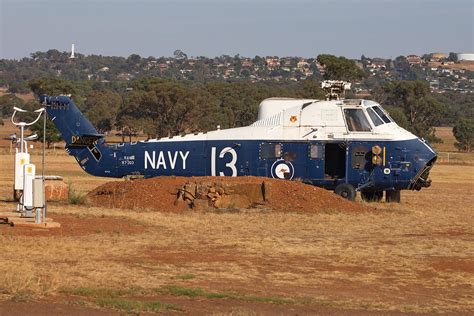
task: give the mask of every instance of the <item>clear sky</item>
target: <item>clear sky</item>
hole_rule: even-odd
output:
[[[63,51],[69,51],[72,43],[76,44],[76,51],[85,54],[93,54],[127,56],[133,53],[146,57],[172,56],[174,50],[180,49],[190,56],[218,56],[223,54],[244,56],[267,55],[313,57],[324,52],[358,59],[362,54],[372,57],[395,57],[402,55],[435,52],[474,52],[474,0],[397,0],[285,0],[272,1],[268,0],[134,0],[84,0],[80,1],[56,0],[0,0],[0,58],[23,58],[36,51],[45,51],[53,48]]]

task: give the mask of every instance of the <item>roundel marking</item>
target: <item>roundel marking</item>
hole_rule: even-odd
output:
[[[287,179],[291,180],[293,178],[294,174],[294,168],[291,162],[288,162],[282,159],[281,159],[274,162],[271,167],[271,174],[273,178],[283,179]]]

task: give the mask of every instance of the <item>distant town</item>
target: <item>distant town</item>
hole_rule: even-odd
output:
[[[114,81],[128,81],[145,77],[173,78],[180,80],[191,80],[198,81],[221,80],[232,81],[245,80],[253,82],[262,81],[272,81],[277,82],[292,81],[296,82],[308,79],[321,80],[325,73],[325,67],[314,58],[266,56],[245,57],[238,55],[234,56],[224,55],[212,58],[204,57],[190,57],[181,50],[176,50],[172,57],[143,57],[133,54],[126,58],[95,55],[85,55],[52,49],[46,52],[32,53],[30,58],[24,58],[20,60],[0,60],[0,86],[12,92],[21,92],[26,89],[26,85],[21,83],[26,79],[30,79],[36,76],[53,75],[69,80],[85,80],[106,83]],[[421,56],[417,55],[400,56],[394,59],[362,56],[354,63],[367,74],[364,79],[353,83],[355,93],[362,96],[371,94],[371,90],[387,81],[400,80],[424,80],[428,82],[433,93],[443,93],[450,90],[462,93],[474,93],[474,53],[429,53]]]

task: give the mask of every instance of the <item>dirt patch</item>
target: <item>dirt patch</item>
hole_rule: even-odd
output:
[[[374,210],[359,203],[348,201],[327,190],[298,182],[255,177],[222,178],[204,177],[155,177],[157,178],[118,182],[110,182],[100,186],[89,193],[87,197],[92,205],[110,208],[137,209],[178,212],[187,210],[198,205],[197,209],[245,209],[260,208],[278,211],[318,212],[337,211],[360,212]]]
[[[46,237],[53,236],[81,236],[95,234],[125,234],[127,235],[140,233],[146,231],[146,226],[135,221],[129,219],[118,217],[80,217],[72,215],[68,215],[50,214],[50,217],[61,224],[61,228],[53,228],[47,229],[43,228],[13,227],[7,224],[0,224],[0,235],[23,236],[42,236]]]
[[[431,266],[438,271],[454,271],[468,273],[474,273],[474,260],[471,258],[466,258],[444,257],[440,257],[436,258],[431,258],[432,262]]]

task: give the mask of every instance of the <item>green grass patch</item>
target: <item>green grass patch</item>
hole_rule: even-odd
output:
[[[242,300],[252,302],[260,302],[278,304],[288,304],[295,303],[296,301],[292,299],[278,296],[265,297],[261,297],[249,295],[243,295],[239,297]]]
[[[296,303],[296,301],[292,299],[278,296],[264,297],[257,296],[251,295],[245,295],[233,292],[211,292],[204,290],[200,288],[192,288],[176,285],[171,285],[163,288],[157,289],[155,291],[161,294],[167,294],[175,296],[185,296],[193,298],[200,297],[211,299],[231,299],[250,302],[259,302],[279,304],[283,304]]]
[[[189,274],[182,274],[184,275],[180,275],[176,276],[177,279],[186,280],[194,279],[195,277],[195,275]]]
[[[35,300],[36,297],[31,293],[25,292],[17,292],[19,293],[15,293],[10,299],[11,301],[16,302],[27,302]]]
[[[256,302],[276,304],[289,304],[302,303],[294,299],[277,296],[264,297],[253,295],[246,295],[230,291],[215,292],[213,291],[207,291],[201,288],[195,288],[178,285],[170,285],[164,287],[148,290],[141,288],[115,289],[107,288],[96,288],[82,287],[60,291],[64,294],[84,298],[91,304],[104,308],[116,310],[129,313],[134,312],[156,312],[170,310],[181,311],[180,307],[176,305],[164,303],[157,301],[149,301],[135,297],[140,297],[153,296],[153,294],[180,296],[192,298],[219,299],[230,299],[249,302]]]
[[[181,309],[176,305],[172,304],[168,304],[157,301],[144,301],[128,299],[120,298],[106,298],[104,299],[100,299],[96,301],[96,304],[102,308],[113,309],[126,312],[159,312],[165,310],[173,310],[180,311]]]
[[[63,290],[62,293],[69,295],[78,296],[88,298],[88,303],[97,306],[108,309],[112,309],[128,313],[135,312],[157,312],[166,310],[183,311],[180,307],[174,304],[163,303],[158,301],[149,301],[133,298],[129,298],[126,296],[142,296],[149,294],[146,290],[139,288],[120,289],[80,287],[79,288]]]
[[[69,189],[68,192],[68,200],[70,204],[75,205],[84,205],[86,202],[86,195],[84,194],[78,193],[71,184],[68,184]]]
[[[62,291],[65,294],[85,297],[100,298],[114,298],[123,296],[128,295],[140,295],[145,294],[143,290],[139,288],[119,289],[102,288],[98,288],[78,287],[80,288],[70,289]]]

